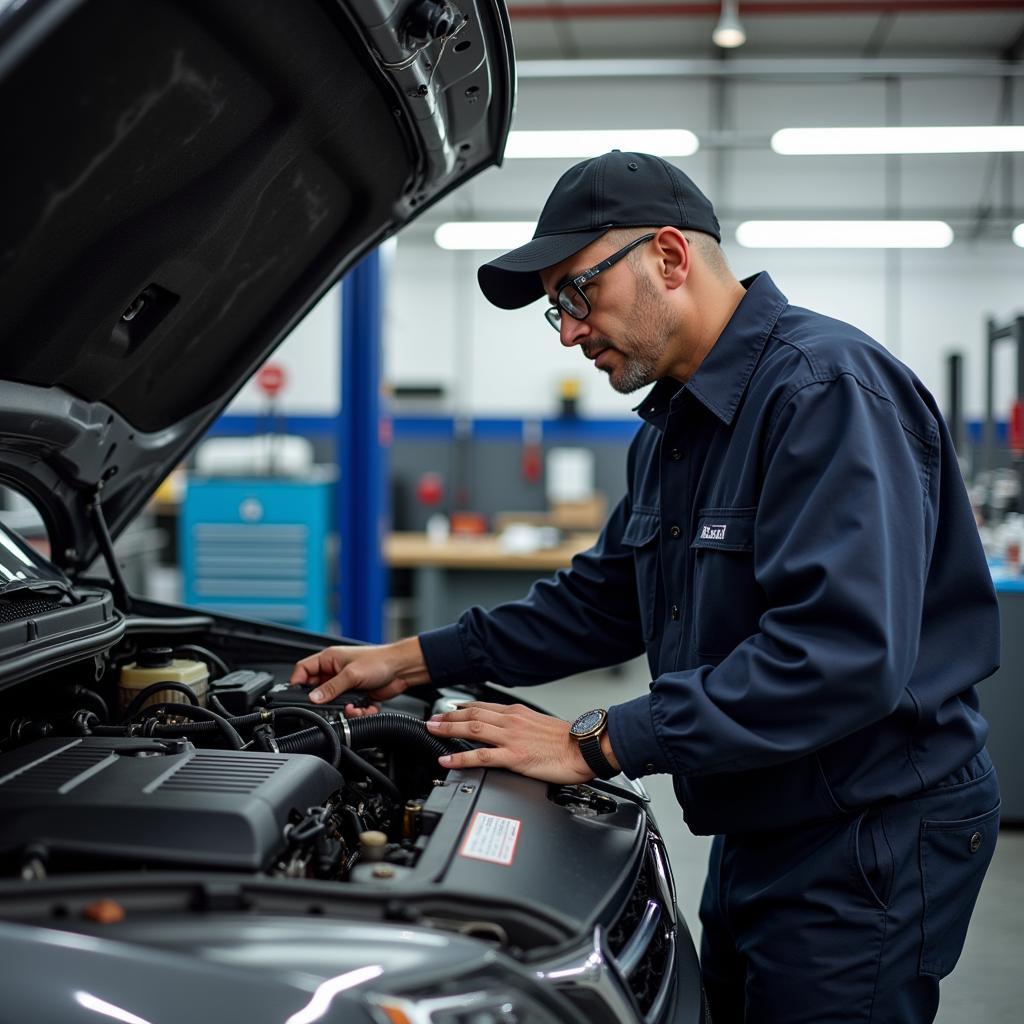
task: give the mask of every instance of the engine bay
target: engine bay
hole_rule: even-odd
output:
[[[437,756],[462,747],[430,736],[422,722],[446,700],[435,691],[393,699],[378,713],[346,718],[346,708],[368,704],[361,694],[346,695],[325,706],[312,706],[304,688],[287,685],[293,661],[261,660],[238,666],[225,656],[195,643],[175,643],[155,630],[116,645],[107,653],[31,678],[5,690],[0,718],[0,809],[5,825],[0,843],[0,876],[30,880],[72,872],[193,869],[339,881],[396,878],[416,864],[439,815],[424,808],[433,789],[444,784]]]
[[[0,919],[89,931],[117,923],[121,936],[170,915],[216,912],[392,921],[471,936],[516,958],[542,957],[628,914],[642,916],[649,892],[670,893],[646,812],[646,794],[610,784],[553,786],[506,771],[442,769],[437,758],[467,745],[429,734],[424,721],[467,700],[514,701],[499,688],[417,686],[370,709],[367,694],[347,693],[325,705],[312,705],[305,687],[288,685],[295,662],[339,639],[127,596],[114,601],[102,583],[79,579],[73,587],[34,586],[0,595],[7,670],[0,675]]]

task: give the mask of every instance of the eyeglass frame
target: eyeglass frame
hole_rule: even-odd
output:
[[[545,310],[545,319],[557,331],[561,331],[561,314],[565,312],[577,321],[584,321],[592,312],[591,303],[582,286],[591,283],[597,276],[617,263],[632,251],[655,237],[658,232],[651,232],[632,241],[597,264],[561,284],[556,293],[556,302]],[[587,311],[581,315],[577,315],[562,302],[562,294],[569,289],[573,289],[582,299]]]

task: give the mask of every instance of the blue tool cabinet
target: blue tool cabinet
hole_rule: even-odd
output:
[[[271,621],[318,632],[327,631],[329,587],[327,561],[330,500],[330,482],[264,478],[194,478],[189,481],[178,529],[185,603],[212,611]]]

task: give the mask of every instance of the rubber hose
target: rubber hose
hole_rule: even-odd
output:
[[[209,692],[207,698],[208,706],[220,714],[231,719],[233,716],[223,704],[215,693]]]
[[[172,703],[162,703],[146,707],[146,712],[150,713],[162,710],[167,711],[187,717],[196,717],[216,723],[227,739],[231,747],[236,750],[241,750],[243,746],[242,738],[229,721],[221,715],[202,707]]]
[[[87,702],[91,703],[94,711],[98,709],[100,713],[98,717],[105,723],[110,721],[110,713],[106,701],[97,693],[83,686],[78,685],[74,687],[70,695],[74,699],[84,698]]]
[[[285,707],[274,710],[274,721],[291,718],[312,722],[315,726],[327,740],[331,753],[329,760],[334,767],[338,767],[342,754],[342,744],[337,734],[323,716],[310,709],[301,707]],[[277,737],[279,747],[283,737]]]
[[[195,693],[185,684],[175,681],[168,680],[151,684],[136,694],[126,708],[122,716],[122,721],[128,722],[141,708],[147,699],[157,693],[168,691],[180,693],[188,697],[190,706],[198,706],[198,699]]]
[[[165,724],[156,726],[153,734],[163,736],[179,735],[183,736],[207,735],[222,729],[216,721],[203,721],[186,724]],[[240,716],[221,715],[218,711],[219,716],[224,719],[236,729],[246,729],[267,720],[265,714],[259,712],[255,712]]]
[[[375,783],[396,801],[400,802],[403,798],[399,789],[390,778],[351,749],[341,744],[336,735],[339,747],[340,758],[357,773],[369,779]],[[283,736],[275,737],[280,752],[285,753],[314,752],[321,745],[323,733],[318,729],[309,729]]]
[[[352,738],[351,747],[386,745],[397,740],[406,741],[437,758],[466,748],[460,744],[439,738],[427,732],[423,722],[413,716],[394,712],[382,712],[377,714],[346,720]]]
[[[196,644],[185,644],[173,648],[174,654],[191,654],[196,656],[200,659],[208,662],[210,666],[215,667],[219,672],[221,676],[229,674],[231,671],[226,662],[218,655],[206,648]]]
[[[216,720],[193,721],[187,724],[158,724],[151,729],[152,735],[163,737],[195,737],[204,736],[223,731],[221,726]],[[265,714],[260,712],[254,712],[241,716],[222,715],[236,730],[249,728],[267,720]],[[91,735],[116,736],[123,736],[127,734],[128,724],[113,726],[97,725],[90,730]],[[171,704],[170,707],[186,707],[188,706]]]

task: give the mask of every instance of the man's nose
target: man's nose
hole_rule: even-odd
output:
[[[561,344],[565,347],[572,347],[581,343],[588,335],[590,330],[587,321],[578,320],[562,310],[561,314],[559,335]]]

